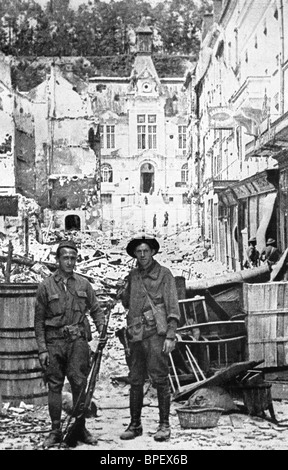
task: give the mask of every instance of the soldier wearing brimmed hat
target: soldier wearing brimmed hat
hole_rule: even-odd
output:
[[[143,434],[141,419],[141,412],[143,404],[143,387],[147,374],[157,390],[159,413],[159,427],[153,438],[157,441],[164,441],[169,439],[171,434],[169,422],[170,406],[169,361],[169,355],[175,347],[176,330],[180,316],[175,279],[169,269],[160,265],[154,258],[160,248],[159,243],[155,238],[144,235],[132,239],[128,244],[126,250],[129,255],[137,260],[137,266],[129,272],[126,285],[121,295],[123,306],[128,309],[127,322],[127,328],[130,346],[130,407],[131,421],[127,429],[119,437],[124,440],[132,439]]]
[[[48,408],[53,428],[43,443],[44,448],[49,448],[62,441],[61,421],[62,403],[62,392],[65,378],[66,376],[71,386],[74,407],[77,402],[80,410],[85,398],[85,391],[89,369],[90,354],[88,342],[92,339],[89,323],[86,314],[88,310],[100,335],[105,320],[104,313],[98,302],[94,291],[88,280],[74,272],[78,249],[73,240],[64,240],[59,243],[56,253],[56,259],[58,263],[57,271],[40,283],[36,295],[34,326],[39,355],[39,359],[48,384]],[[85,427],[85,417],[79,424],[77,439],[88,444],[96,444],[97,442]]]
[[[261,261],[268,263],[270,266],[273,265],[278,262],[281,256],[281,252],[280,251],[277,247],[276,241],[272,238],[268,238],[266,242],[266,247],[262,251],[260,257]]]

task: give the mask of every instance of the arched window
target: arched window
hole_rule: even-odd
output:
[[[189,172],[188,168],[188,164],[187,163],[183,165],[181,169],[181,182],[183,183],[187,183],[188,181],[188,172]]]
[[[112,167],[110,164],[106,163],[101,166],[101,182],[113,182],[113,172]]]
[[[81,230],[81,221],[79,216],[75,214],[71,214],[71,215],[66,216],[65,221],[65,231],[74,230],[78,231]]]

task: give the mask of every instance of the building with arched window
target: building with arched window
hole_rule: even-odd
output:
[[[182,166],[181,173],[181,182],[185,184],[186,183],[188,183],[188,176],[189,172],[188,167],[188,163],[186,163]]]
[[[57,228],[84,230],[105,229],[110,227],[112,220],[114,226],[139,229],[152,227],[153,216],[156,211],[159,221],[169,212],[169,229],[181,222],[190,222],[190,207],[184,196],[188,191],[187,168],[183,178],[183,167],[187,162],[187,144],[186,133],[190,110],[186,84],[188,75],[195,66],[190,56],[166,56],[153,54],[152,47],[153,30],[143,20],[136,32],[136,52],[124,57],[115,57],[113,64],[101,57],[84,60],[89,66],[89,75],[79,76],[83,58],[50,59],[50,72],[42,83],[32,86],[29,92],[18,92],[14,114],[17,125],[15,136],[17,151],[16,190],[25,195],[32,195],[39,204],[57,221]],[[119,77],[115,73],[117,60],[119,64]]]
[[[190,207],[183,195],[187,193],[188,185],[187,146],[186,133],[189,117],[189,109],[185,84],[186,75],[193,65],[186,57],[177,57],[177,67],[167,67],[171,74],[166,71],[166,75],[157,70],[157,59],[152,53],[152,30],[143,19],[136,33],[136,52],[129,76],[103,76],[100,69],[98,75],[90,78],[89,93],[95,105],[93,110],[100,125],[101,149],[101,199],[103,203],[103,218],[108,228],[110,220],[115,220],[116,226],[151,227],[154,211],[158,212],[160,221],[166,211],[169,212],[171,223],[190,222]]]
[[[112,183],[113,181],[113,172],[111,164],[106,163],[101,165],[101,183],[107,183],[105,182]]]

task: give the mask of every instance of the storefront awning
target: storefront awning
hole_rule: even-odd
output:
[[[271,219],[272,215],[277,194],[276,192],[272,193],[267,194],[263,203],[263,212],[262,216],[256,235],[257,244],[257,248],[260,253],[265,248],[266,244],[266,234],[269,223]]]

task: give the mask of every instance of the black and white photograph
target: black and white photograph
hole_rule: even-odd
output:
[[[0,451],[93,451],[94,464],[133,467],[140,465],[194,465],[194,451],[253,451],[288,450],[288,0],[0,0]]]

